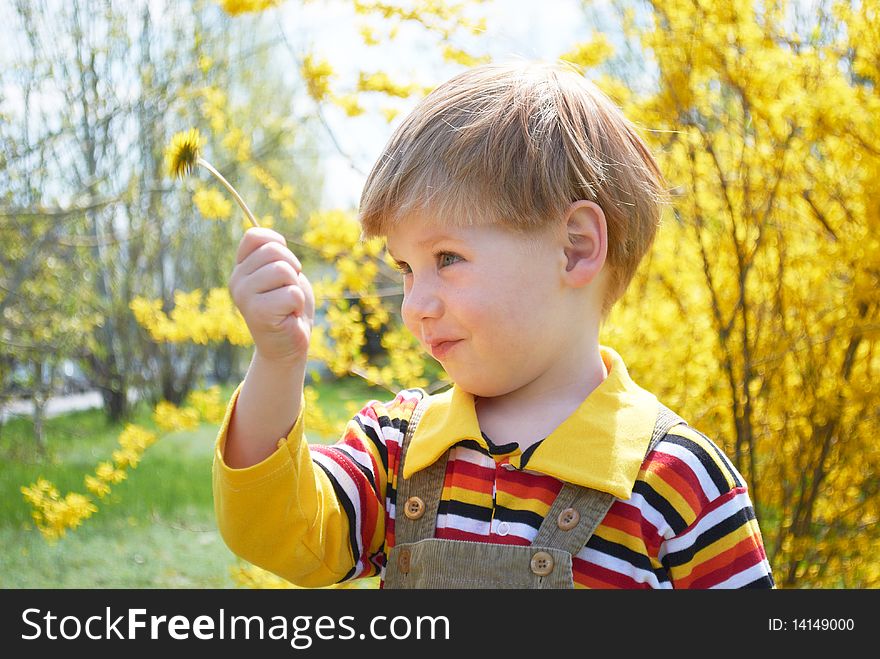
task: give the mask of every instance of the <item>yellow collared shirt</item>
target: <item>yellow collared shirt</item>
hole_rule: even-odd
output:
[[[620,356],[608,347],[600,348],[609,376],[586,398],[579,408],[547,437],[527,452],[500,450],[481,434],[472,396],[456,387],[433,397],[412,440],[404,470],[407,477],[450,451],[435,535],[439,538],[529,545],[564,481],[610,492],[618,498],[588,543],[573,559],[575,586],[615,588],[727,587],[774,584],[743,479],[709,439],[687,426],[679,426],[645,459],[657,414],[657,399],[632,381]],[[258,465],[237,471],[222,461],[226,432],[238,395],[233,395],[218,437],[214,466],[215,509],[221,534],[235,554],[303,586],[321,586],[382,573],[385,555],[394,544],[395,496],[402,432],[424,392],[405,389],[387,404],[372,400],[349,422],[341,440],[332,446],[310,445],[303,438],[302,415],[276,452]],[[721,527],[720,536],[705,531]]]

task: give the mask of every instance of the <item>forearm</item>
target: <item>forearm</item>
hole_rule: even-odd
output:
[[[225,462],[230,468],[239,469],[249,467],[262,461],[276,450],[278,441],[288,435],[302,411],[302,399],[306,366],[305,358],[295,364],[266,361],[256,350],[243,384],[229,426],[224,455]]]

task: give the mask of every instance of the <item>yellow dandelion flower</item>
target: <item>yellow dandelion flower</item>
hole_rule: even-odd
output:
[[[194,170],[199,158],[200,152],[203,142],[199,131],[193,128],[187,131],[176,133],[172,138],[171,142],[166,149],[166,159],[169,173],[177,179],[189,174]]]

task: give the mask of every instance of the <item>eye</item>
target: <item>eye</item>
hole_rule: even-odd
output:
[[[462,260],[460,256],[456,254],[448,252],[439,252],[434,256],[436,256],[438,264],[441,268],[451,265],[460,260]]]
[[[400,261],[395,261],[394,266],[400,273],[405,275],[411,273],[411,269],[407,263]]]

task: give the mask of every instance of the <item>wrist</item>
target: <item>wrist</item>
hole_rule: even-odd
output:
[[[291,357],[287,356],[283,357],[268,356],[261,353],[259,349],[255,348],[251,363],[251,368],[255,367],[265,371],[271,371],[280,374],[292,374],[305,373],[307,358],[307,354]]]

